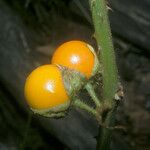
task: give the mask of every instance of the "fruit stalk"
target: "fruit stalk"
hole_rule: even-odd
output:
[[[96,108],[102,107],[101,106],[101,104],[94,90],[94,89],[93,85],[89,82],[85,85],[85,87],[92,99],[96,106]]]
[[[118,87],[118,74],[116,65],[115,56],[112,40],[111,31],[108,16],[108,11],[106,3],[106,0],[89,0],[89,4],[90,3],[93,20],[95,31],[96,40],[97,40],[98,49],[100,52],[98,58],[101,63],[102,63],[103,71],[103,102],[108,106],[111,108],[105,119],[105,123],[109,126],[113,126],[114,124],[115,112],[113,108],[115,108],[114,96]],[[104,129],[100,129],[99,134],[97,140],[97,150],[109,150],[110,146],[111,136],[111,132],[109,129],[103,128]]]
[[[90,106],[86,104],[79,99],[75,99],[73,103],[73,107],[74,106],[77,108],[79,108],[86,111],[90,113],[96,117],[98,116],[96,115],[98,115],[96,110]]]

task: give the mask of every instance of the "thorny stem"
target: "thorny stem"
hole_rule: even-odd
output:
[[[103,75],[102,73],[103,79],[103,100],[105,103],[105,105],[109,105],[109,108],[110,106],[112,110],[108,113],[105,119],[105,124],[107,124],[109,126],[114,126],[115,110],[114,112],[115,104],[113,98],[117,89],[118,83],[118,74],[115,60],[114,47],[113,49],[112,39],[109,21],[108,16],[108,12],[106,4],[106,0],[89,0],[91,8],[94,26],[95,30],[95,34],[98,46],[98,49],[101,50],[100,53],[99,57],[98,55],[99,60],[102,64],[103,68]],[[98,145],[97,146],[97,150],[109,150],[110,148],[111,135],[111,131],[105,128],[104,128],[100,130],[99,135],[97,141]]]
[[[88,83],[85,85],[85,87],[91,97],[97,108],[98,108],[102,105],[101,104],[94,90],[93,86],[90,82],[86,82]]]

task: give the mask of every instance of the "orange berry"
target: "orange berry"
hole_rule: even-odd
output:
[[[48,109],[56,107],[62,104],[63,104],[69,103],[69,98],[66,92],[63,82],[62,78],[61,73],[58,67],[54,65],[45,65],[40,67],[39,67],[32,72],[31,73],[28,77],[25,84],[25,95],[27,102],[31,108],[40,110],[41,109]]]
[[[86,76],[88,79],[91,76],[94,65],[95,57],[93,53],[90,49],[88,44],[84,42],[80,41],[70,41],[63,44],[59,47],[58,47],[54,53],[54,54],[52,58],[52,64],[58,64],[80,72]]]

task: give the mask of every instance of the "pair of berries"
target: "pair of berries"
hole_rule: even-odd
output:
[[[48,117],[58,117],[63,115],[68,109],[71,103],[71,97],[73,97],[77,90],[79,90],[84,83],[85,79],[89,79],[92,76],[97,72],[98,60],[94,51],[92,47],[86,43],[81,41],[70,41],[63,44],[59,47],[57,48],[52,57],[52,60],[50,65],[44,65],[39,67],[32,72],[31,73],[28,77],[25,84],[25,95],[27,102],[31,108],[34,112]]]

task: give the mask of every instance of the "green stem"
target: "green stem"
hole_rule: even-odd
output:
[[[91,97],[97,108],[98,108],[102,105],[101,104],[94,90],[93,86],[89,81],[85,86],[86,89]]]
[[[110,145],[111,141],[112,130],[111,130],[107,128],[103,128],[99,127],[99,131],[97,145],[97,150],[108,150],[110,149]],[[108,113],[104,123],[109,127],[113,127],[115,123],[115,117],[117,105],[114,103],[113,104],[113,109],[110,109],[112,110]]]
[[[97,117],[97,111],[93,108],[83,102],[79,99],[77,99],[73,102],[73,106],[74,106],[81,109],[86,111],[90,113],[96,117]]]
[[[106,4],[106,0],[90,0],[92,12],[93,20],[95,29],[95,33],[98,46],[98,47],[100,51],[99,59],[102,63],[103,69],[103,96],[109,100],[109,101],[113,101],[111,100],[114,95],[114,94],[116,91],[118,81],[117,74],[117,70],[115,60],[115,56],[112,42],[112,38],[111,34],[110,25],[108,19],[108,14]]]
[[[114,105],[114,101],[113,98],[117,89],[118,83],[118,75],[115,59],[114,49],[113,46],[111,33],[109,21],[108,16],[108,12],[106,4],[106,0],[90,0],[90,4],[92,13],[93,21],[95,30],[95,34],[98,46],[99,51],[100,49],[100,54],[98,57],[102,64],[103,68],[103,100],[107,106],[108,104],[113,110]],[[98,142],[97,149],[100,150],[109,150],[111,138],[111,131],[105,128],[104,127],[101,131],[101,132],[98,137]],[[114,122],[114,115],[115,117],[114,111],[110,111],[107,115],[105,120],[105,124],[112,126],[113,126]]]

